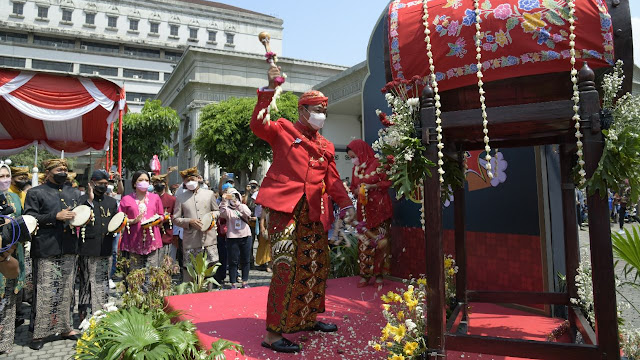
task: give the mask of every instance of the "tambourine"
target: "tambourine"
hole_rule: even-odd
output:
[[[157,214],[156,214],[151,217],[145,220],[141,221],[141,227],[144,229],[149,229],[162,223],[164,216],[161,216]]]
[[[73,227],[81,227],[86,225],[90,221],[92,213],[92,209],[86,205],[79,205],[72,210],[75,214],[74,218],[70,220],[69,224]]]
[[[38,227],[38,222],[36,218],[30,215],[22,215],[22,218],[30,234],[32,234],[32,235],[37,231]]]
[[[84,205],[79,205],[72,210],[75,214],[74,218],[69,221],[69,224],[73,229],[80,228],[82,240],[84,243],[85,239],[85,230],[86,230],[85,226],[88,224],[92,217],[92,210],[90,206]]]
[[[127,218],[126,214],[122,212],[117,212],[112,218],[109,222],[107,229],[108,229],[108,232],[113,233],[120,233],[123,231],[127,224]]]
[[[215,227],[216,223],[215,222],[215,218],[214,214],[210,212],[210,213],[205,214],[200,220],[202,224],[201,231],[206,232],[211,230]]]

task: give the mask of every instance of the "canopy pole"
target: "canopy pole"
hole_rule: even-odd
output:
[[[118,144],[118,173],[122,175],[122,137],[123,117],[123,110],[122,107],[119,111],[119,130],[118,137],[119,135]]]
[[[107,171],[111,171],[111,167],[113,164],[113,145],[114,141],[113,140],[114,130],[114,126],[113,121],[110,125],[110,139],[109,156],[109,160],[108,164]]]

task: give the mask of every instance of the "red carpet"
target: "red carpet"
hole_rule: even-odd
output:
[[[380,291],[371,286],[364,288],[356,288],[358,277],[328,280],[326,312],[319,317],[322,321],[337,323],[339,332],[329,334],[310,332],[288,335],[289,339],[303,344],[303,352],[297,355],[291,354],[280,354],[260,346],[265,330],[265,315],[268,287],[262,287],[167,297],[168,310],[179,310],[184,312],[184,318],[193,321],[198,330],[198,335],[203,346],[210,347],[213,341],[222,338],[242,344],[245,348],[246,356],[241,356],[231,352],[227,353],[228,359],[267,360],[286,359],[385,359],[384,353],[376,352],[368,346],[368,341],[380,336],[380,330],[385,324],[382,316],[380,295],[401,285],[387,281]],[[544,340],[547,334],[563,321],[534,315],[521,311],[490,304],[472,304],[470,334],[486,335],[539,340]],[[455,352],[449,351],[448,359],[483,360],[508,360],[517,358],[498,356]]]

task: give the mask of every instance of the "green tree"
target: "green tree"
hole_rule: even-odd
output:
[[[8,157],[12,162],[11,166],[26,166],[30,169],[34,166],[35,152],[35,146],[30,146],[19,153],[12,155]],[[51,153],[42,147],[38,147],[38,167],[41,172],[44,171],[43,162],[46,160],[54,158],[60,158],[60,155],[55,155]],[[74,169],[75,159],[71,158],[67,158],[70,171],[73,167]]]
[[[222,102],[208,105],[203,108],[200,117],[200,124],[193,142],[196,152],[209,162],[217,165],[229,171],[242,172],[251,169],[255,172],[262,160],[272,160],[272,154],[270,146],[264,141],[258,138],[250,129],[250,122],[257,98],[231,98]],[[279,111],[271,114],[271,119],[284,118],[295,122],[298,118],[297,103],[298,97],[290,92],[282,94],[277,103]]]
[[[173,155],[173,149],[166,145],[171,139],[174,132],[178,130],[180,121],[178,114],[175,110],[169,107],[163,107],[160,100],[147,100],[144,105],[141,113],[127,113],[123,119],[123,143],[122,147],[123,161],[123,167],[130,171],[135,171],[141,169],[151,170],[149,164],[153,156],[157,154],[160,159],[165,159]],[[118,150],[118,128],[116,125],[114,133],[114,149]],[[114,162],[117,162],[117,153],[114,153]]]

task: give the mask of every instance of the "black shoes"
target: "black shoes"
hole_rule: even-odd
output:
[[[281,338],[281,339],[269,344],[263,341],[261,344],[263,347],[271,349],[277,352],[288,353],[292,353],[299,352],[301,349],[299,345],[294,343],[289,340],[285,338]]]
[[[314,331],[331,332],[335,332],[338,330],[337,325],[334,324],[324,323],[320,321],[317,321],[313,328]]]
[[[15,321],[15,326],[16,328],[24,324],[25,320],[22,318],[17,318]]]
[[[35,351],[42,349],[44,345],[44,339],[39,339],[37,340],[32,340],[29,344],[29,348],[33,349],[31,350],[37,350]]]

